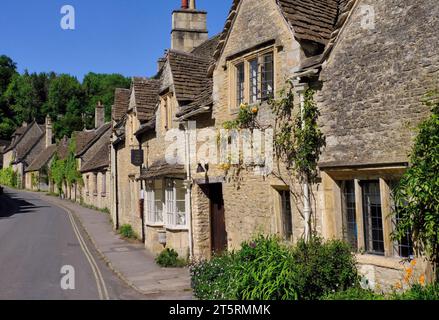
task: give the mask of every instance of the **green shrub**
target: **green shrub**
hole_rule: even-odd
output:
[[[391,295],[391,299],[396,300],[439,300],[439,283],[434,283],[436,284],[431,284],[426,286],[422,286],[418,284],[413,285],[411,289],[403,293]]]
[[[203,300],[225,300],[234,299],[231,292],[232,288],[232,278],[234,270],[235,260],[235,255],[232,253],[227,253],[220,256],[215,256],[210,260],[197,262],[191,265],[190,270],[192,282],[192,288],[194,289],[194,293],[197,298]]]
[[[327,294],[334,292],[343,291],[358,284],[358,277],[355,260],[348,245],[340,241],[331,241],[324,243],[319,239],[313,240],[307,244],[300,242],[294,249],[282,244],[277,238],[259,236],[255,240],[242,244],[242,249],[235,253],[227,253],[219,257],[215,257],[210,261],[203,261],[191,266],[192,285],[196,296],[200,299],[277,300],[297,300],[318,299]]]
[[[9,168],[4,168],[1,170],[0,171],[0,185],[8,186],[10,187],[17,188],[18,186],[18,176],[16,172],[14,171],[12,167],[7,167]]]
[[[338,292],[327,294],[321,299],[323,300],[384,300],[384,296],[377,294],[370,290],[363,289],[359,287],[356,287],[348,289],[345,291]]]
[[[266,237],[260,236],[253,241],[243,244],[241,249],[237,254],[237,258],[234,270],[234,281],[232,291],[233,297],[240,300],[297,300],[299,296],[296,285],[299,277],[297,268],[293,261],[290,249],[281,243],[275,237]]]
[[[296,284],[300,299],[310,300],[317,299],[326,294],[333,292],[345,291],[349,288],[357,286],[359,282],[358,272],[354,256],[351,252],[350,246],[344,242],[337,240],[329,241],[325,243],[319,238],[313,238],[308,244],[301,240],[292,251],[293,259],[300,273],[300,277],[298,277]]]
[[[175,267],[183,267],[186,265],[186,261],[183,259],[178,258],[178,253],[173,249],[167,248],[161,252],[156,258],[156,263],[161,266],[166,268]]]
[[[131,225],[125,224],[120,227],[119,232],[124,238],[131,239],[136,239],[136,236],[133,230]]]

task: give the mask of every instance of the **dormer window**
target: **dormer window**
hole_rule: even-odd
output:
[[[273,51],[265,51],[257,54],[253,54],[243,58],[238,59],[234,62],[232,62],[232,73],[231,77],[234,81],[235,90],[230,91],[235,95],[231,98],[233,108],[236,109],[243,103],[255,104],[256,103],[267,100],[274,95],[274,62]]]

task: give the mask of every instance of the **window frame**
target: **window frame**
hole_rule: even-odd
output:
[[[144,207],[146,219],[146,224],[152,226],[164,226],[164,209],[165,205],[164,203],[163,184],[163,180],[154,180],[147,182],[145,194],[146,196],[145,202],[145,207]],[[161,214],[158,214],[157,205],[157,192],[161,192]],[[160,215],[162,219],[157,219]]]
[[[102,197],[106,197],[107,195],[107,185],[106,187],[107,179],[106,172],[102,172],[101,175],[102,173],[102,179],[101,181],[102,185],[101,190],[102,188],[101,195]]]
[[[355,190],[355,206],[357,230],[357,249],[353,248],[355,252],[381,257],[407,258],[408,257],[401,256],[398,250],[398,243],[390,239],[395,226],[395,220],[391,213],[394,212],[391,195],[391,180],[372,174],[369,177],[360,177],[353,175],[347,178],[336,179],[337,183],[339,186],[341,201],[341,210],[343,229],[343,236],[344,240],[349,241],[346,231],[347,225],[346,220],[344,186],[347,181],[353,181]],[[364,210],[364,198],[363,191],[365,182],[372,182],[379,183],[379,192],[381,211],[381,218],[383,237],[384,252],[374,252],[370,250],[366,250],[366,243],[367,239],[366,234],[366,225]]]
[[[167,229],[174,230],[189,230],[188,221],[187,198],[187,191],[184,192],[184,200],[177,200],[177,181],[181,183],[181,188],[185,190],[183,179],[173,179],[167,178],[164,185],[165,191],[165,196],[166,220],[165,224]],[[179,214],[178,209],[177,201],[184,201],[184,213],[183,211],[184,219],[184,224],[177,223]]]
[[[229,99],[230,111],[235,114],[239,109],[242,103],[246,103],[250,105],[261,103],[268,100],[268,96],[262,96],[263,82],[263,58],[270,54],[272,57],[271,61],[272,65],[271,78],[272,86],[272,96],[274,96],[276,91],[276,48],[272,46],[244,55],[234,60],[228,62],[228,68],[230,69],[229,78]],[[238,66],[243,66],[244,72],[244,85],[243,83],[244,96],[241,103],[238,94]],[[257,74],[256,78],[251,76],[251,62],[253,62],[257,60]],[[254,95],[251,91],[253,88],[250,81],[256,79],[257,87],[256,100],[253,102]]]

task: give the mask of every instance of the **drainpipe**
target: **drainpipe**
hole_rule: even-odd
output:
[[[311,215],[310,194],[310,187],[308,177],[304,177],[303,190],[303,199],[304,205],[303,209],[305,222],[304,231],[305,241],[308,242],[311,237],[310,219]],[[294,87],[296,92],[300,98],[300,103],[302,123],[302,129],[304,129],[306,124],[304,120],[305,97],[305,93],[308,88],[308,84],[304,83],[300,83],[301,77],[297,77],[294,82]]]
[[[117,231],[119,228],[119,205],[118,186],[118,163],[117,158],[118,152],[115,146],[114,145],[112,146],[114,151],[115,157],[114,166],[115,164],[115,175],[114,180],[115,188],[114,193],[115,191],[115,227]]]
[[[185,141],[186,145],[185,150],[185,156],[186,176],[186,180],[185,184],[187,191],[186,212],[188,213],[188,217],[189,235],[188,234],[189,240],[189,255],[191,260],[193,257],[193,240],[192,217],[192,195],[191,191],[192,187],[191,174],[190,143],[190,132],[191,130],[190,121],[184,122],[185,136]]]

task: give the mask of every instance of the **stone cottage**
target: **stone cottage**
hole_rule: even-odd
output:
[[[100,209],[106,210],[110,210],[110,144],[112,124],[104,122],[104,106],[99,102],[95,109],[95,129],[90,131],[85,131],[80,134],[78,133],[75,137],[77,151],[75,156],[78,160],[78,168],[82,176],[82,185],[75,188],[69,198]]]
[[[319,165],[322,180],[320,200],[322,207],[322,233],[327,238],[342,238],[350,242],[358,253],[357,257],[361,272],[367,276],[372,286],[389,288],[402,278],[401,274],[405,266],[400,260],[413,258],[413,250],[410,235],[398,243],[392,240],[391,234],[398,221],[392,215],[392,190],[410,163],[408,157],[416,132],[416,126],[429,115],[429,110],[422,103],[425,93],[439,88],[439,42],[439,7],[436,1],[418,0],[408,3],[402,0],[382,1],[360,0],[346,2],[345,22],[338,31],[331,34],[330,42],[322,53],[304,62],[294,77],[297,82],[317,89],[315,99],[321,113],[320,124],[328,142]],[[425,263],[418,263],[419,272],[426,272]]]
[[[112,165],[112,212],[116,227],[129,222],[144,240],[147,247],[157,253],[165,247],[172,247],[185,257],[207,258],[214,252],[236,248],[257,233],[276,234],[287,241],[294,242],[303,237],[306,227],[304,211],[310,210],[316,231],[327,239],[339,238],[350,242],[357,253],[361,271],[373,286],[389,287],[400,278],[404,259],[413,257],[410,238],[398,243],[391,241],[390,235],[395,222],[390,216],[392,205],[391,190],[408,166],[408,154],[415,133],[412,129],[429,114],[420,102],[424,93],[438,87],[437,35],[438,7],[432,0],[417,0],[408,5],[401,0],[393,0],[380,3],[370,0],[234,0],[222,34],[208,40],[204,12],[197,10],[194,2],[183,1],[181,10],[173,12],[172,47],[159,62],[159,73],[151,79],[134,78],[131,90],[117,90],[113,112]],[[270,135],[276,120],[268,101],[279,98],[288,81],[293,81],[297,107],[303,102],[307,87],[316,90],[314,98],[321,113],[319,121],[327,143],[319,164],[319,183],[311,187],[311,208],[307,208],[297,193],[302,188],[283,163],[269,157]],[[250,108],[263,132],[259,136],[240,129],[222,133],[237,117],[242,108]],[[199,136],[203,129],[214,131],[215,157],[207,157],[200,152],[209,137]],[[231,150],[243,148],[247,138],[251,142],[250,162],[243,163],[241,158],[234,159]],[[180,146],[177,162],[169,161],[167,151],[172,142]],[[143,166],[131,164],[132,151],[143,150]],[[183,138],[168,139],[174,128],[183,132]],[[265,171],[271,160],[272,171]],[[421,27],[417,21],[427,21]],[[425,264],[421,263],[417,267],[425,269]]]
[[[46,147],[52,145],[53,140],[51,119],[47,116],[45,124],[40,125],[34,121],[29,124],[25,123],[14,132],[11,143],[4,151],[4,167],[12,166],[13,170],[17,173],[18,181],[18,188],[26,188],[31,186],[30,181],[26,185],[26,170],[29,166]]]

